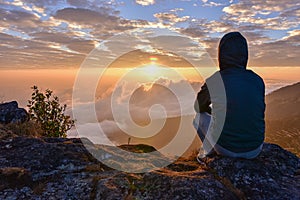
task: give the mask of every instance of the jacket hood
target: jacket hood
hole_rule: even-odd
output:
[[[224,35],[219,44],[218,55],[220,71],[228,68],[236,67],[241,68],[246,68],[247,63],[248,59],[248,51],[247,42],[245,38],[238,32],[231,32]]]

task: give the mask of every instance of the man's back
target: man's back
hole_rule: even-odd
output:
[[[264,100],[264,92],[265,90],[263,80],[256,74],[250,70],[247,70],[243,68],[228,68],[220,72],[225,87],[227,103],[225,123],[220,137],[217,143],[228,150],[235,152],[244,152],[252,150],[258,147],[263,143],[265,127],[264,116],[265,105]]]

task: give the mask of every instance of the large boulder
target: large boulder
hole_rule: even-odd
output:
[[[232,158],[219,156],[208,157],[204,159],[211,171],[219,177],[228,181],[235,188],[239,190],[241,195],[246,199],[296,199],[300,199],[300,159],[295,155],[290,152],[283,149],[279,146],[274,144],[265,143],[261,154],[256,158],[252,160]]]
[[[19,104],[15,101],[11,101],[13,102],[9,102],[0,104],[0,123],[6,123],[4,124],[13,123],[18,123],[25,122],[27,119],[28,121],[28,115],[27,111],[23,108],[19,108],[18,105]]]

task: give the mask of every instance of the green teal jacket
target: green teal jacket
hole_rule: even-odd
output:
[[[263,143],[265,135],[265,86],[261,77],[260,77],[252,71],[246,69],[248,57],[248,51],[246,39],[239,32],[233,32],[224,36],[220,42],[219,49],[219,60],[220,74],[224,84],[226,95],[226,113],[225,122],[220,137],[218,138],[217,143],[224,148],[233,152],[245,152],[253,150],[259,147]],[[211,110],[210,103],[214,109],[216,102],[211,102],[209,90],[206,83],[205,83],[198,94],[195,104],[195,108],[196,112],[204,112],[213,113],[215,110]]]

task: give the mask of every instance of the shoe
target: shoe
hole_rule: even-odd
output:
[[[210,157],[210,158],[215,156],[216,154],[215,150],[213,149],[207,153],[202,147],[201,149],[200,147],[199,152],[196,158],[199,163],[201,164],[205,164],[205,162],[203,160],[204,158],[209,157]]]
[[[205,161],[204,163],[203,158],[205,158],[207,154],[205,152],[203,149],[204,148],[200,148],[199,152],[196,158],[199,164],[200,162],[201,165],[205,165]]]

